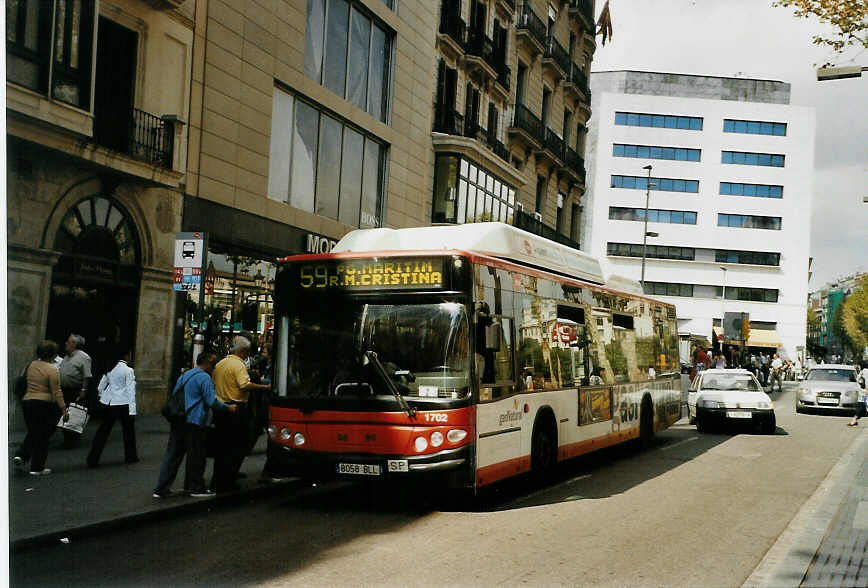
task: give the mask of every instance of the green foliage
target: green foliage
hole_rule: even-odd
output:
[[[836,324],[832,325],[839,328],[843,339],[847,342],[856,355],[860,356],[868,343],[868,276],[864,276],[860,285],[838,308],[836,315]]]
[[[868,49],[868,4],[863,0],[778,0],[773,3],[774,7],[793,8],[795,18],[805,18],[816,17],[822,24],[831,26],[834,31],[830,34],[813,35],[813,44],[829,47],[839,54],[851,46],[860,46]]]

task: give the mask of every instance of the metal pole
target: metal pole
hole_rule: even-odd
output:
[[[725,305],[726,283],[727,268],[721,266],[720,268],[723,272],[723,287],[722,292],[721,315],[721,335],[723,338],[722,340],[721,338],[720,349],[722,355],[724,350],[725,330],[724,320],[725,316]]]
[[[641,267],[641,276],[640,281],[644,294],[645,288],[645,269],[647,250],[648,218],[648,211],[650,194],[652,165],[648,165],[643,167],[648,172],[647,176],[646,195],[643,235],[643,247]]]

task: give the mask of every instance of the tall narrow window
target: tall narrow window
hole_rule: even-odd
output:
[[[360,216],[360,203],[362,188],[363,154],[364,136],[346,126],[344,130],[343,159],[341,171],[340,208],[339,221],[352,226],[359,226]]]
[[[379,120],[386,120],[388,94],[387,90],[390,65],[391,53],[389,36],[381,27],[374,25],[372,29],[371,54],[371,66],[369,84],[369,91],[367,112]]]
[[[325,0],[307,0],[307,10],[305,56],[304,62],[305,74],[318,83],[322,83],[322,70],[325,17]]]
[[[543,90],[542,115],[542,122],[544,126],[548,126],[551,102],[552,91],[545,86]]]
[[[516,104],[525,105],[525,97],[527,73],[527,66],[520,61],[519,60],[518,65],[516,81]]]
[[[346,0],[329,0],[328,9],[328,21],[324,71],[325,69],[324,83],[326,87],[340,96],[344,96],[346,77],[349,6]]]
[[[574,203],[572,206],[571,218],[570,223],[570,238],[574,241],[578,241],[578,228],[580,217],[580,209],[579,205]]]
[[[281,202],[288,202],[290,170],[294,98],[290,95],[275,88],[273,92],[273,101],[269,171],[268,197]]]
[[[555,230],[560,233],[562,227],[564,206],[565,206],[565,195],[562,193],[558,193],[557,208]]]
[[[317,147],[319,123],[319,114],[317,110],[303,102],[297,100],[293,134],[293,147],[290,204],[295,207],[310,212],[314,212],[314,203]]]
[[[371,30],[371,21],[353,6],[350,51],[350,62],[347,93],[347,100],[365,111],[367,105],[368,73],[369,54]]]
[[[330,218],[338,218],[339,174],[335,171],[340,169],[341,160],[342,124],[337,120],[322,113],[320,119],[319,142],[316,183],[316,214]]]
[[[547,179],[543,176],[538,176],[537,182],[536,193],[536,199],[535,208],[536,212],[542,213],[545,204],[545,200],[547,185]]]
[[[364,149],[363,178],[361,201],[361,211],[360,228],[375,228],[379,226],[380,209],[379,195],[381,191],[383,167],[383,148],[373,140],[366,138]]]

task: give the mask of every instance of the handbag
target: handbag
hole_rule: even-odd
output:
[[[85,406],[75,403],[71,403],[68,407],[69,416],[69,420],[64,423],[62,415],[57,423],[57,427],[80,434],[82,433],[89,420],[88,410]]]
[[[20,401],[27,392],[27,372],[32,364],[32,360],[25,368],[22,373],[16,379],[14,385],[14,394]]]

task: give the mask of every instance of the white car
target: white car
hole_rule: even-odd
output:
[[[743,369],[712,369],[699,372],[690,386],[687,398],[689,422],[695,424],[699,432],[704,432],[723,425],[737,423],[745,423],[750,424],[767,434],[773,434],[776,429],[776,421],[773,403],[753,374]]]

